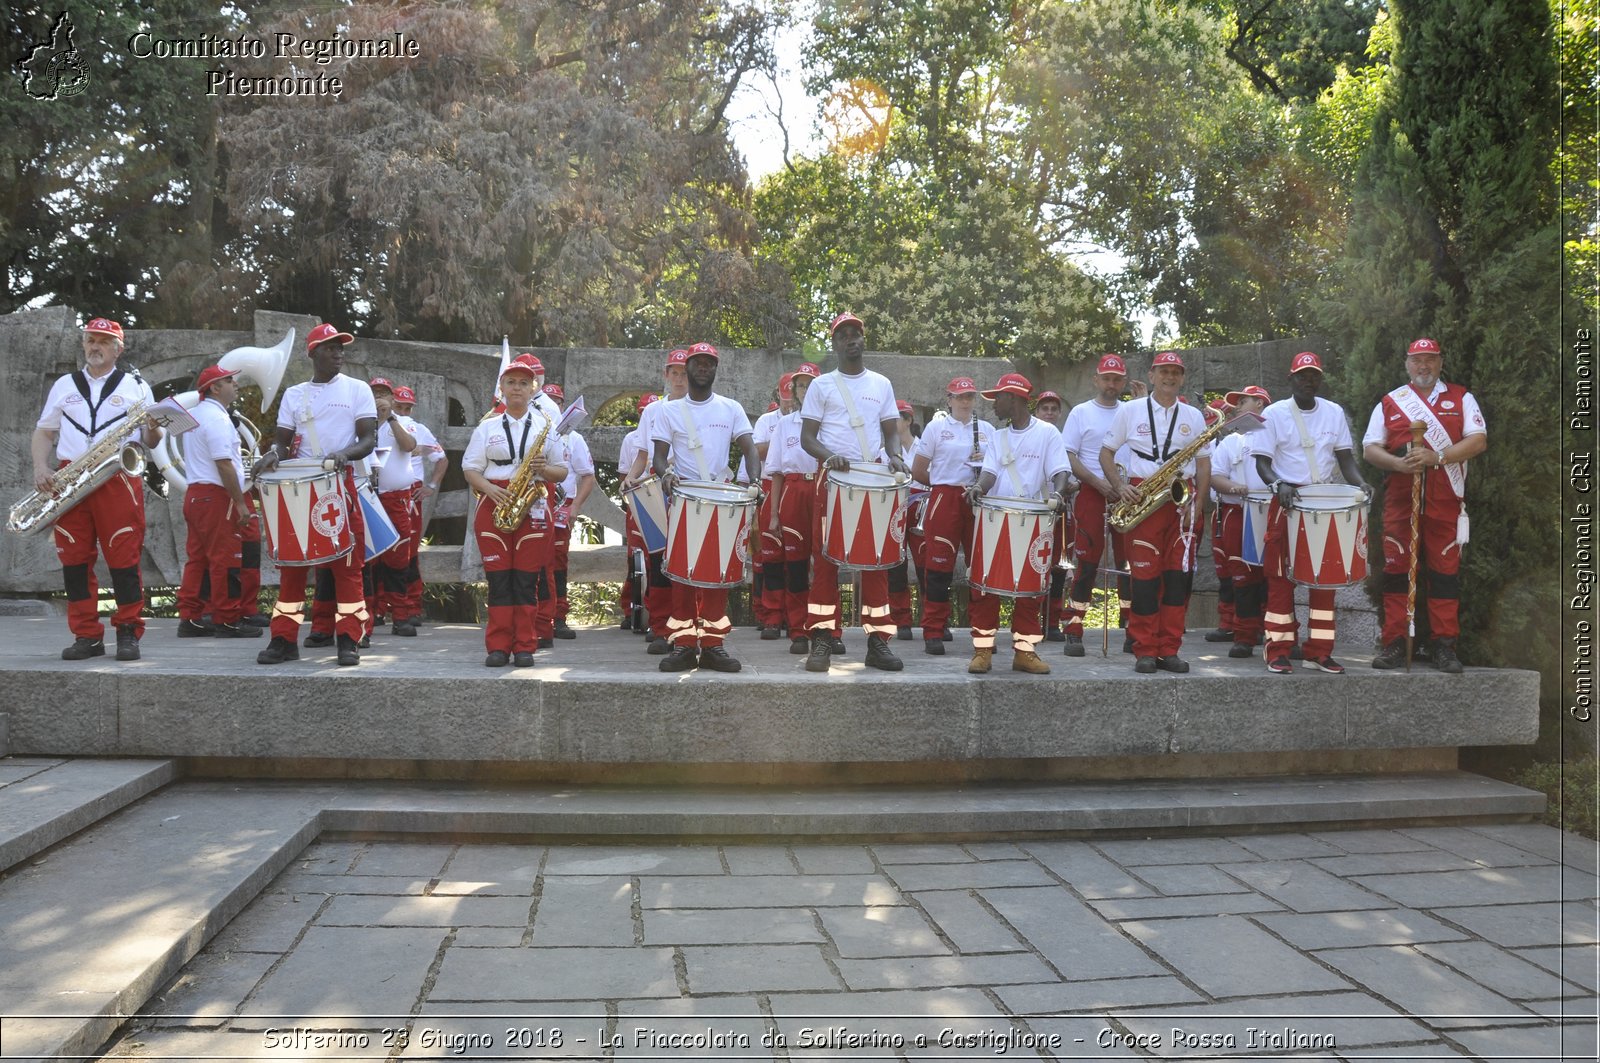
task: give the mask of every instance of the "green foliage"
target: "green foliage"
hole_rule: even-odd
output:
[[[1555,159],[1565,222],[1564,241],[1569,291],[1584,303],[1590,314],[1600,313],[1600,193],[1600,63],[1600,11],[1593,5],[1562,2],[1556,9],[1559,16],[1555,26],[1562,81],[1562,143]]]
[[[1572,760],[1564,763],[1538,762],[1512,779],[1519,785],[1545,793],[1550,800],[1543,817],[1547,824],[1593,839],[1600,838],[1600,764],[1592,756]]]

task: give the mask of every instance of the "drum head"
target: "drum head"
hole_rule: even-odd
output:
[[[847,472],[830,471],[828,475],[829,481],[846,486],[875,490],[890,489],[900,486],[906,482],[887,465],[879,463],[854,462]]]
[[[1345,484],[1315,484],[1301,487],[1296,490],[1293,508],[1303,510],[1328,511],[1341,510],[1363,505],[1365,501],[1365,494],[1361,488]]]
[[[731,483],[702,481],[680,481],[676,487],[675,497],[724,505],[754,505],[754,499],[750,498],[745,487]]]

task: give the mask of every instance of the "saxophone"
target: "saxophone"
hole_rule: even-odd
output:
[[[1111,527],[1120,533],[1124,533],[1139,525],[1169,500],[1180,507],[1188,501],[1190,492],[1181,471],[1191,458],[1230,423],[1219,419],[1217,423],[1206,429],[1194,440],[1172,456],[1150,476],[1142,480],[1136,488],[1140,497],[1134,504],[1118,501],[1108,511],[1107,518]]]
[[[496,527],[503,532],[510,533],[518,528],[534,504],[543,497],[545,490],[544,482],[533,470],[533,459],[543,453],[544,443],[553,423],[547,415],[545,425],[532,445],[525,454],[521,463],[507,486],[508,497],[496,506],[493,516]]]
[[[149,418],[149,409],[142,402],[135,405],[124,422],[91,446],[88,451],[54,474],[50,491],[34,491],[16,503],[9,512],[7,530],[22,535],[32,535],[52,526],[65,514],[116,473],[121,472],[137,478],[143,475],[147,461],[145,448],[131,437],[144,427]]]

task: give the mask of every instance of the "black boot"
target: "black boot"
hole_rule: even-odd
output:
[[[1392,669],[1403,668],[1406,662],[1405,643],[1403,639],[1397,639],[1386,644],[1370,663],[1374,669]]]
[[[274,665],[299,659],[298,647],[289,639],[274,636],[263,650],[258,653],[257,664]]]
[[[812,672],[828,672],[830,665],[830,636],[825,632],[819,632],[812,637],[809,654],[805,666],[806,670]]]
[[[181,619],[177,631],[177,638],[190,638],[213,637],[215,633],[213,627],[199,620],[187,619]]]
[[[115,659],[124,662],[140,660],[139,637],[133,625],[118,625],[117,630],[117,647]]]
[[[345,635],[338,635],[337,640],[337,663],[341,666],[353,666],[360,664],[360,655],[357,640]]]
[[[885,637],[878,635],[869,636],[865,662],[866,666],[888,671],[902,671],[904,662],[892,652]]]
[[[61,658],[68,661],[81,660],[105,655],[104,639],[89,639],[81,636],[76,638],[73,644],[62,651]]]
[[[1463,666],[1455,652],[1456,639],[1452,638],[1439,638],[1434,640],[1433,647],[1433,664],[1440,672],[1450,674],[1462,674]]]
[[[673,645],[668,654],[658,665],[659,671],[666,672],[684,671],[696,667],[698,660],[698,654],[695,646],[685,645]]]

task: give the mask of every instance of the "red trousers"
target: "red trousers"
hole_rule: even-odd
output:
[[[839,630],[841,625],[839,602],[839,567],[824,551],[822,533],[827,477],[825,472],[816,481],[812,523],[814,548],[812,576],[807,600],[808,630],[830,632]],[[868,636],[877,635],[892,639],[895,633],[889,602],[888,575],[886,570],[865,570],[860,573],[862,600],[859,604],[863,628]]]
[[[243,598],[230,595],[230,589],[239,588],[242,562],[242,530],[234,516],[228,492],[220,485],[194,483],[189,485],[185,493],[183,511],[187,529],[186,556],[177,601],[179,619],[197,621],[208,611],[216,624],[236,625],[244,612]],[[202,583],[209,591],[202,597]]]
[[[98,584],[94,569],[97,553],[104,556],[111,575],[116,605],[111,622],[116,626],[132,625],[140,637],[145,627],[142,612],[144,603],[140,566],[145,530],[143,480],[118,472],[61,517],[54,526],[54,542],[63,571],[69,628],[74,636],[97,640],[105,633],[98,615]]]
[[[952,579],[958,549],[964,553],[970,550],[974,525],[974,513],[963,497],[964,487],[953,485],[934,486],[924,506],[923,527],[922,567],[926,572],[923,595],[923,635],[926,640],[941,639],[947,630],[951,611],[950,602]]]
[[[728,588],[704,588],[673,582],[670,592],[671,612],[667,622],[670,641],[675,645],[705,648],[722,645],[731,631],[731,623],[727,610]]]
[[[1264,620],[1266,659],[1287,659],[1296,642],[1299,626],[1295,616],[1294,583],[1288,579],[1288,519],[1275,496],[1269,509],[1265,552],[1266,608]],[[1319,659],[1331,653],[1335,638],[1335,593],[1334,589],[1311,587],[1308,594],[1309,607],[1307,636],[1303,644],[1303,656],[1309,659]]]
[[[421,541],[425,530],[422,504],[417,495],[419,484],[413,484],[411,498],[412,534],[407,545],[407,601],[415,606],[415,612],[409,615],[416,617],[422,614],[424,583],[420,575],[419,561]]]
[[[791,638],[803,637],[809,629],[809,597],[812,577],[811,568],[815,540],[816,478],[800,474],[785,474],[779,505],[780,524],[785,580],[785,605],[787,626]],[[831,632],[838,634],[837,623]]]
[[[502,532],[494,523],[495,504],[486,496],[478,500],[474,514],[473,529],[483,562],[488,590],[488,620],[485,631],[485,645],[488,652],[535,652],[539,638],[536,629],[539,602],[549,594],[546,570],[553,556],[553,539],[546,524],[534,524],[527,516],[513,532]]]
[[[410,582],[411,550],[416,539],[411,492],[409,488],[381,493],[378,498],[401,539],[393,547],[367,562],[370,591],[367,598],[368,612],[374,617],[389,615],[396,622],[421,614],[420,601],[412,600]]]
[[[771,479],[762,479],[761,486],[763,497],[756,514],[756,525],[753,530],[754,544],[754,579],[751,592],[752,609],[758,626],[769,628],[782,627],[787,621],[786,582],[783,539],[781,529],[774,531],[771,527],[773,505]]]
[[[1433,638],[1456,638],[1459,634],[1459,572],[1462,548],[1455,543],[1460,505],[1452,493],[1442,500],[1436,496],[1425,499],[1419,527],[1418,585],[1426,590],[1426,608],[1429,630]],[[1382,640],[1387,643],[1407,637],[1406,611],[1411,551],[1411,477],[1389,476],[1382,517],[1384,563]]]
[[[1092,602],[1092,594],[1109,536],[1113,560],[1118,569],[1126,566],[1126,549],[1123,535],[1109,529],[1104,520],[1107,507],[1105,497],[1092,487],[1085,485],[1077,493],[1073,504],[1074,548],[1077,565],[1065,608],[1066,631],[1081,637],[1084,618]],[[1131,590],[1127,577],[1119,576],[1117,580],[1121,610],[1128,610]]]
[[[536,625],[539,639],[552,638],[556,619],[565,619],[569,611],[567,592],[567,577],[572,529],[572,515],[569,508],[561,519],[565,526],[552,521],[539,527],[549,529],[550,545],[550,559],[546,576],[549,595],[539,602]],[[543,512],[539,507],[535,507],[535,512]]]
[[[1219,501],[1210,523],[1211,554],[1218,583],[1217,607],[1219,629],[1235,630],[1234,587],[1229,560],[1224,544],[1224,530],[1225,510],[1239,508]]]
[[[262,520],[258,494],[253,488],[246,493],[246,499],[257,518],[240,527],[241,537],[241,558],[239,574],[239,596],[243,615],[254,615],[260,611],[259,598],[261,583],[261,568]]]
[[[1135,655],[1162,657],[1176,655],[1181,647],[1192,575],[1184,564],[1193,542],[1187,541],[1177,507],[1168,502],[1123,535],[1131,573],[1129,632],[1135,643]]]
[[[1221,624],[1234,630],[1234,642],[1253,646],[1261,640],[1266,589],[1265,571],[1260,565],[1247,565],[1243,559],[1244,506],[1233,503],[1219,504],[1213,535],[1213,558],[1222,557],[1217,564],[1219,587],[1219,620],[1221,616],[1221,587],[1226,583],[1231,592],[1230,622]]]
[[[974,649],[993,649],[996,641],[999,614],[1002,596],[987,594],[974,587],[970,594],[969,609]],[[1013,651],[1035,651],[1043,635],[1041,620],[1040,597],[1014,599],[1011,621]]]
[[[366,604],[363,576],[364,564],[364,524],[351,469],[346,468],[343,479],[343,493],[346,514],[354,544],[350,552],[341,559],[319,566],[293,566],[280,568],[279,597],[272,614],[270,635],[293,641],[297,640],[309,574],[314,569],[326,572],[332,577],[336,607],[333,631],[336,635],[346,635],[358,641],[368,632],[370,619]],[[314,611],[313,630],[321,630]]]

